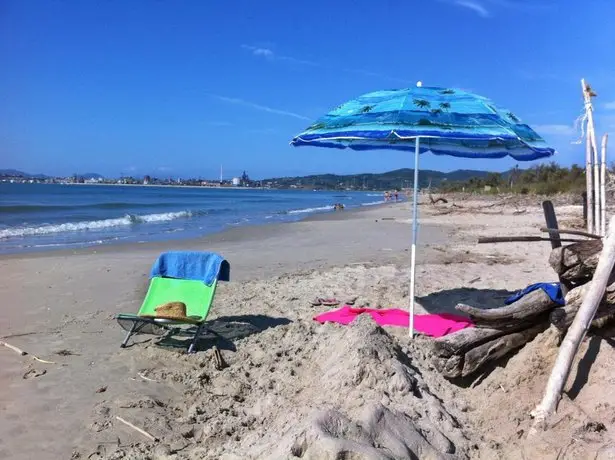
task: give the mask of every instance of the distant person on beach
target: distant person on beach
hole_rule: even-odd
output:
[[[397,190],[394,194],[395,200],[397,203],[398,199],[398,194]]]
[[[390,195],[388,191],[387,190],[384,194],[384,198],[385,202],[388,201],[389,201],[390,197]]]

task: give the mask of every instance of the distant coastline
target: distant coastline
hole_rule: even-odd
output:
[[[214,186],[192,185],[187,185],[179,184],[175,185],[171,184],[137,184],[109,183],[75,183],[67,182],[65,183],[56,183],[55,185],[84,186],[110,186],[133,187],[156,188],[190,188],[210,190],[263,190],[267,190],[270,188],[264,187],[242,186]],[[53,185],[53,184],[42,183],[45,185]]]

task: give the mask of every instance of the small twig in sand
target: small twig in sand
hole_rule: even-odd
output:
[[[473,279],[468,282],[468,284],[472,284],[481,280],[481,277],[477,277]]]
[[[45,333],[43,332],[27,332],[25,333],[19,333],[11,334],[0,337],[2,339],[12,338],[38,334]]]
[[[158,383],[157,381],[146,376],[142,373],[138,373],[137,375],[144,380],[149,381],[156,383]]]
[[[120,417],[116,415],[116,419],[124,424],[129,427],[133,429],[143,435],[149,439],[154,442],[158,442],[158,438],[157,438],[151,434],[140,428]]]
[[[10,349],[23,356],[28,354],[24,351],[15,346],[11,345],[6,342],[2,341],[0,341],[0,344]]]
[[[33,359],[39,362],[46,364],[56,364],[55,362],[44,360],[33,355],[30,355]]]
[[[17,347],[7,343],[8,342],[0,341],[0,345],[2,345],[14,351],[22,356],[29,355],[29,353]],[[30,357],[39,362],[47,364],[55,364],[55,362],[47,361],[30,354]]]
[[[228,366],[227,365],[224,360],[218,347],[214,345],[213,348],[214,354],[215,366],[217,370],[221,370]]]

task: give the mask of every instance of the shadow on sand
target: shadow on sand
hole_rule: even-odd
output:
[[[455,308],[456,304],[463,303],[478,308],[487,309],[491,309],[505,306],[504,301],[515,292],[504,290],[464,288],[456,288],[437,292],[422,297],[418,297],[417,301],[424,309],[433,314],[442,313],[446,313],[461,314]]]
[[[207,328],[200,336],[196,349],[196,351],[202,351],[215,346],[222,350],[236,351],[235,341],[263,331],[272,328],[289,324],[293,321],[283,317],[273,317],[258,314],[256,315],[245,314],[247,315],[223,316],[207,322],[206,326]],[[179,338],[194,332],[194,329],[186,329],[185,332],[181,331],[176,331],[169,336],[164,337],[156,344],[164,347],[179,348],[186,348],[187,341]]]

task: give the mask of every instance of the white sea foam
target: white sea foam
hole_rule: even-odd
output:
[[[0,239],[29,236],[53,234],[57,233],[70,232],[101,230],[108,228],[134,225],[140,223],[152,223],[170,221],[174,219],[192,217],[191,211],[182,211],[180,212],[174,212],[144,215],[126,215],[120,218],[107,219],[92,221],[61,223],[63,224],[51,224],[34,227],[15,227],[0,229]]]
[[[384,199],[383,201],[379,201],[364,203],[362,203],[362,206],[371,206],[385,203]]]
[[[325,206],[323,207],[309,208],[294,210],[289,211],[288,214],[295,214],[310,213],[322,211],[330,210],[334,209],[334,206]]]

